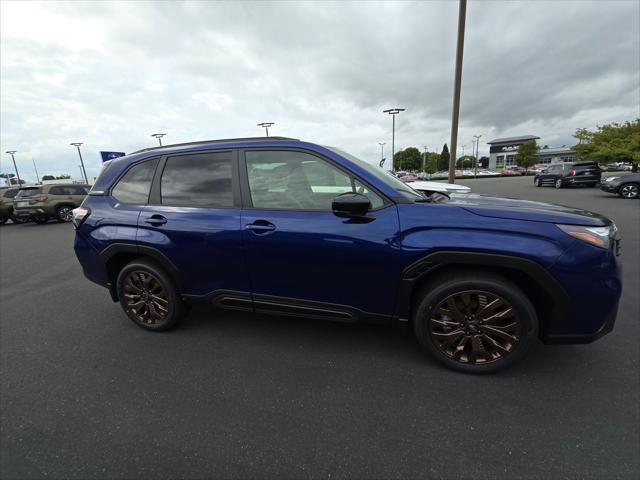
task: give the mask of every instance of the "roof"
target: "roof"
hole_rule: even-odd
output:
[[[570,148],[572,147],[560,147],[556,148],[553,148],[541,149],[535,154],[539,156],[555,155],[564,153],[571,154],[575,154],[577,153]]]
[[[139,153],[176,147],[183,147],[204,145],[211,144],[245,142],[258,142],[282,140],[299,141],[299,139],[277,136],[265,137],[257,137],[235,138],[211,140],[164,145],[142,149],[134,152],[131,155]]]
[[[540,137],[532,135],[524,135],[526,136],[510,137],[502,138],[491,140],[493,141],[488,141],[487,144],[508,143],[515,143],[521,141],[523,142],[529,140],[533,140],[540,139]]]

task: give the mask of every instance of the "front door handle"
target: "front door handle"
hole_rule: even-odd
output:
[[[167,223],[167,219],[164,216],[155,214],[145,219],[144,222],[149,224],[153,226],[158,226],[163,225]]]
[[[257,235],[261,235],[269,233],[275,230],[276,226],[270,222],[263,220],[256,220],[254,223],[245,225],[244,229],[251,231]]]

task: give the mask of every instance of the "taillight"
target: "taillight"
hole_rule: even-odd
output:
[[[47,200],[49,196],[45,195],[36,195],[31,198],[31,199],[38,202],[43,202]]]
[[[575,170],[571,169],[573,170],[571,170],[568,172],[568,176],[575,176]]]
[[[78,207],[72,211],[73,215],[73,220],[72,220],[75,227],[77,228],[87,219],[91,212],[89,208]]]

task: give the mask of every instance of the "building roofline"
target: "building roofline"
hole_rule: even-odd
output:
[[[492,140],[487,142],[487,144],[492,145],[490,144],[505,143],[510,143],[519,141],[523,141],[537,139],[535,140],[540,139],[540,137],[532,135],[523,135],[525,136],[510,137],[500,138]]]

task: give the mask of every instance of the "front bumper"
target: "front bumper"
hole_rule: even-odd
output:
[[[604,324],[600,328],[599,330],[594,333],[586,334],[578,334],[574,335],[570,334],[549,334],[542,338],[545,344],[587,344],[595,341],[609,333],[613,330],[617,316],[618,308],[618,304],[616,304],[612,311],[609,314]]]
[[[610,193],[617,193],[617,192],[619,185],[613,182],[609,183],[603,182],[600,186],[600,190]]]

